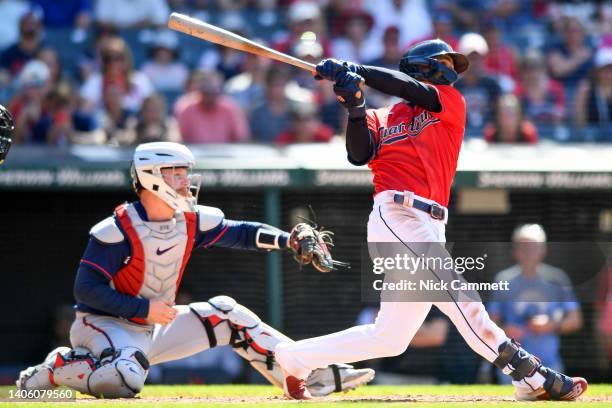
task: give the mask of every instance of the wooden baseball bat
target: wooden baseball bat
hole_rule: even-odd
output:
[[[168,27],[174,30],[221,45],[269,58],[298,67],[316,74],[315,65],[302,60],[269,48],[231,32],[183,14],[172,12],[169,18]]]

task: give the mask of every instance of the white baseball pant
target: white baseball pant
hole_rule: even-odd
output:
[[[446,314],[472,349],[491,363],[498,357],[498,347],[508,339],[503,331],[491,320],[482,303],[477,301],[457,302],[450,297],[445,302],[381,302],[380,309],[375,323],[353,327],[340,332],[290,343],[280,343],[276,349],[276,359],[286,372],[298,378],[306,378],[311,370],[328,365],[333,362],[347,363],[371,359],[398,355],[404,352],[426,317],[433,303]],[[368,220],[368,242],[402,242],[409,247],[411,242],[445,242],[445,222],[431,218],[429,214],[417,209],[393,202],[393,195],[400,192],[386,191],[375,195],[373,208]],[[529,380],[530,386],[534,388],[542,385],[545,379],[538,374]],[[419,200],[432,204],[431,200],[415,196]],[[515,383],[516,386],[526,387],[526,384]]]

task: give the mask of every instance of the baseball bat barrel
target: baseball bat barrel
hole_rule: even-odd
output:
[[[169,18],[168,27],[174,30],[221,45],[246,52],[269,58],[298,67],[316,74],[315,65],[294,57],[269,48],[231,32],[189,16],[183,14],[172,12]]]

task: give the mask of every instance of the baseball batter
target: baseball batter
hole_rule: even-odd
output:
[[[465,99],[452,85],[470,64],[465,56],[455,52],[443,41],[437,39],[418,43],[402,57],[398,71],[327,59],[317,65],[318,77],[335,82],[334,90],[340,103],[348,109],[349,117],[347,126],[346,143],[349,161],[356,165],[368,165],[372,171],[375,188],[374,204],[368,223],[368,243],[400,243],[407,253],[411,251],[411,243],[445,243],[445,228],[450,191],[464,134],[466,111]],[[582,378],[571,378],[541,365],[538,359],[508,337],[489,317],[480,301],[461,302],[449,291],[448,296],[444,301],[382,302],[375,324],[358,326],[337,333],[296,342],[283,342],[277,346],[276,357],[285,373],[284,389],[287,397],[307,400],[310,396],[303,382],[312,370],[326,366],[334,360],[345,363],[402,354],[434,304],[449,317],[472,349],[512,377],[517,400],[540,399],[575,400],[586,390],[587,382]],[[390,107],[366,111],[363,82],[375,89],[405,100]],[[439,279],[435,270],[426,270],[430,279]]]
[[[198,176],[190,174],[195,158],[187,147],[174,143],[162,142],[139,145],[135,150],[132,166],[133,186],[138,196],[138,201],[118,206],[112,215],[91,228],[89,242],[78,268],[74,289],[76,300],[76,318],[69,331],[72,348],[62,347],[52,351],[42,364],[22,371],[17,382],[19,389],[46,389],[61,385],[98,397],[112,398],[136,396],[143,388],[150,365],[183,358],[216,346],[229,345],[272,383],[281,387],[282,375],[274,356],[274,348],[280,341],[291,342],[288,338],[264,323],[252,312],[228,296],[218,296],[203,302],[174,306],[174,300],[192,250],[198,248],[222,247],[255,250],[276,250],[291,249],[301,263],[309,262],[322,271],[328,270],[327,258],[317,258],[316,247],[309,239],[308,224],[298,224],[291,234],[261,223],[227,220],[220,209],[197,205]],[[356,370],[346,365],[333,365],[310,375],[308,385],[310,392],[321,396],[359,386],[371,380],[375,373],[369,369]]]

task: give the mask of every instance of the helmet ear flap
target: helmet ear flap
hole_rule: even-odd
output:
[[[131,185],[135,193],[138,195],[139,193],[143,188],[142,184],[140,182],[135,166],[134,162],[132,161],[130,170],[132,181]]]

